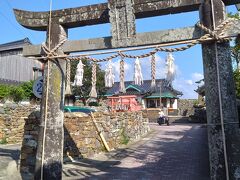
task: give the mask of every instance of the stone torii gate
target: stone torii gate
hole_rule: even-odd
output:
[[[56,51],[58,55],[76,52],[141,46],[161,44],[179,44],[200,38],[202,34],[200,28],[192,27],[137,34],[135,26],[135,19],[200,10],[200,18],[202,23],[210,29],[214,30],[225,18],[225,6],[240,3],[240,0],[135,0],[109,0],[108,3],[69,9],[53,11],[51,21],[51,28],[49,31],[49,12],[30,12],[19,10],[14,10],[16,18],[21,25],[32,30],[47,31],[47,39],[51,35],[50,49],[52,49],[63,40],[67,38],[67,29],[89,25],[101,24],[110,22],[112,27],[112,37],[108,37],[73,41],[66,41],[61,48]],[[236,106],[235,93],[232,71],[229,43],[225,42],[221,43],[214,41],[210,41],[202,44],[202,48],[206,89],[206,97],[208,128],[208,134],[211,176],[212,179],[236,179],[240,178],[240,135],[238,118]],[[48,74],[49,81],[48,86],[44,86],[41,110],[42,114],[41,119],[41,130],[40,134],[46,134],[45,139],[41,136],[39,137],[35,178],[39,180],[43,171],[43,179],[61,179],[62,175],[63,135],[63,127],[64,85],[65,79],[66,61],[60,58],[56,58],[48,61],[49,67],[45,66],[44,74],[45,84],[46,84]],[[40,45],[23,47],[23,56],[40,56],[44,54]],[[236,22],[234,26],[226,27],[224,35],[226,37],[236,36],[240,31],[240,22]]]

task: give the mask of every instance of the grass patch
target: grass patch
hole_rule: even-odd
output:
[[[121,144],[127,145],[130,139],[126,134],[124,129],[123,131],[122,129],[121,138]]]
[[[7,144],[7,139],[8,138],[4,137],[0,140],[0,144]]]

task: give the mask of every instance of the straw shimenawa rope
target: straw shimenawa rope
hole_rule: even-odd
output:
[[[95,62],[93,62],[92,69],[92,86],[91,91],[89,96],[95,98],[97,98],[96,84],[97,78],[96,77],[97,63]]]
[[[67,59],[72,60],[79,60],[86,59],[94,62],[93,65],[93,70],[92,75],[93,73],[92,80],[93,80],[92,85],[92,89],[90,95],[92,97],[96,97],[97,95],[96,88],[95,90],[96,84],[96,79],[94,76],[96,65],[97,62],[101,62],[108,61],[115,58],[120,56],[121,57],[120,66],[120,92],[125,92],[124,77],[124,58],[144,58],[152,56],[152,63],[151,61],[152,72],[151,77],[152,75],[152,81],[151,85],[152,87],[156,85],[155,83],[156,75],[156,70],[155,54],[160,51],[167,52],[172,52],[183,51],[188,49],[198,44],[201,44],[210,41],[225,42],[230,40],[230,38],[221,37],[224,35],[224,30],[227,25],[231,24],[234,20],[233,18],[229,18],[224,21],[217,27],[216,26],[215,30],[211,30],[207,28],[202,24],[197,22],[196,26],[202,30],[207,33],[201,37],[201,38],[197,40],[192,40],[189,44],[188,42],[185,46],[173,48],[169,48],[157,46],[156,45],[155,49],[147,53],[140,55],[132,55],[124,53],[120,51],[116,54],[110,56],[106,58],[100,59],[95,58],[87,56],[80,56],[82,55],[74,56],[68,56],[66,55],[61,58],[65,59],[66,61]],[[48,55],[44,58],[48,60],[58,57],[59,59],[62,56],[58,56],[57,51],[59,47],[63,45],[66,40],[65,38],[64,40],[59,43],[56,47],[51,50],[44,44],[42,44],[42,48],[46,55]],[[138,50],[138,47],[134,49]],[[133,50],[134,48],[130,49]]]
[[[62,58],[67,58],[72,60],[76,60],[85,59],[92,61],[99,62],[109,61],[111,59],[118,58],[116,57],[122,56],[125,58],[134,58],[134,59],[138,58],[142,58],[149,57],[156,53],[161,51],[164,52],[172,52],[183,51],[188,49],[198,44],[200,44],[205,43],[210,41],[225,42],[230,40],[230,38],[223,37],[224,33],[225,27],[231,24],[236,19],[232,18],[228,18],[220,24],[215,30],[212,30],[206,27],[202,24],[197,22],[196,26],[208,34],[203,35],[200,39],[194,40],[192,40],[189,44],[188,42],[185,46],[173,48],[169,48],[157,46],[154,46],[156,48],[148,53],[147,53],[140,55],[132,55],[121,52],[118,51],[118,53],[105,58],[99,59],[91,57],[85,55],[81,55],[71,56],[73,55],[68,56],[66,55],[62,56],[58,56],[55,52],[64,42],[63,43],[61,42],[60,44],[50,51],[48,49],[44,44],[42,45],[43,49],[47,55],[48,56],[44,59],[57,57]],[[143,47],[138,47],[136,48],[129,48],[129,50],[138,50]],[[153,46],[147,46],[146,45],[145,49],[153,48]]]
[[[154,53],[151,58],[151,80],[152,78],[151,84],[151,88],[155,88],[156,84],[156,58]]]
[[[125,77],[124,64],[125,64],[124,61],[124,57],[121,57],[120,64],[120,83],[119,92],[121,93],[125,93],[126,92],[125,87],[124,81]]]
[[[69,60],[67,60],[66,67],[67,65],[66,72],[66,84],[65,95],[71,95],[72,94],[71,87],[71,61]]]

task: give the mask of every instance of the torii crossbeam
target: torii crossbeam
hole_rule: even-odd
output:
[[[106,23],[110,22],[112,27],[112,37],[99,38],[93,39],[74,41],[68,41],[56,52],[60,55],[66,53],[105,49],[129,47],[159,44],[163,43],[180,42],[190,40],[197,39],[202,35],[198,28],[193,27],[140,34],[136,34],[135,19],[185,12],[200,10],[201,18],[201,22],[208,28],[213,29],[223,21],[226,15],[224,9],[226,5],[232,5],[240,2],[240,0],[108,0],[108,3],[101,4],[55,11],[52,12],[51,26],[52,28],[47,35],[52,37],[50,45],[50,49],[54,48],[57,44],[67,37],[67,29],[77,27]],[[239,170],[240,160],[240,134],[238,125],[236,105],[232,73],[229,47],[229,43],[208,42],[202,45],[203,49],[203,54],[204,70],[206,86],[206,99],[208,120],[209,150],[210,154],[211,176],[212,179],[233,179],[240,176]],[[62,179],[62,171],[63,127],[64,85],[66,64],[64,60],[60,59],[55,59],[52,61],[48,61],[50,68],[44,70],[45,83],[41,109],[42,113],[42,126],[40,134],[45,130],[46,136],[45,140],[39,137],[35,179],[40,179],[41,175],[38,173],[42,171],[41,163],[43,159],[43,171],[44,179]],[[29,29],[44,31],[49,30],[49,12],[31,12],[14,9],[16,18],[20,24]],[[39,56],[43,54],[40,46],[29,46],[24,48],[24,56]],[[240,33],[238,22],[227,29],[224,36],[230,37]],[[46,79],[49,78],[49,86],[46,86]],[[42,141],[46,141],[43,148]],[[49,98],[45,95],[49,92]]]

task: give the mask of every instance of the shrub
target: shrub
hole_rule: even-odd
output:
[[[6,100],[4,99],[10,99],[16,102],[18,102],[24,100],[24,99],[29,100],[34,97],[33,90],[32,92],[33,81],[29,81],[19,85],[20,86],[14,86],[4,85],[0,85],[0,99]]]
[[[99,106],[99,103],[97,102],[89,102],[89,106]]]
[[[10,92],[11,86],[4,85],[0,85],[0,97],[1,99],[5,99],[9,96]]]
[[[32,99],[30,98],[34,97],[33,90],[32,91],[33,85],[33,81],[28,81],[30,82],[26,82],[20,85],[20,86],[24,91],[24,99]]]
[[[13,87],[10,92],[10,96],[11,98],[14,102],[18,102],[22,101],[25,97],[23,88],[19,86],[17,87]]]

